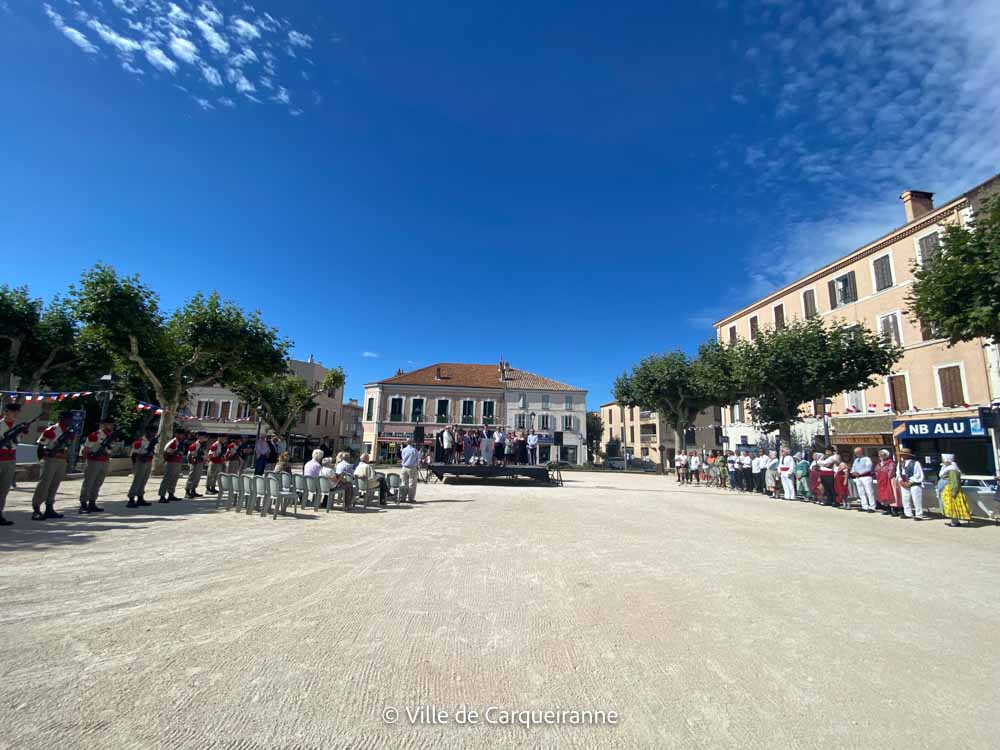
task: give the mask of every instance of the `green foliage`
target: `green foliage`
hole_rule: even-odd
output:
[[[926,326],[953,344],[982,337],[1000,343],[1000,195],[987,200],[971,228],[953,225],[945,229],[938,254],[914,269],[914,282],[908,297],[911,314]]]
[[[277,376],[256,379],[242,378],[230,386],[238,395],[249,403],[254,405],[272,430],[281,435],[286,435],[294,424],[306,413],[317,406],[316,396],[325,392],[332,392],[342,388],[346,380],[343,370],[339,367],[329,370],[323,380],[313,388],[302,378],[287,371]]]
[[[588,412],[586,418],[586,424],[587,446],[592,458],[597,453],[600,443],[604,428],[604,423],[602,418],[598,412]]]
[[[818,319],[791,322],[781,330],[767,329],[760,331],[755,341],[742,341],[735,346],[736,377],[744,393],[754,398],[751,410],[754,421],[765,430],[781,429],[785,438],[790,434],[790,424],[801,417],[800,406],[811,401],[843,392],[872,387],[876,384],[875,376],[887,376],[902,355],[902,350],[889,340],[862,326],[841,321],[822,322]]]

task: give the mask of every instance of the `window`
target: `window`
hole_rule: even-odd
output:
[[[249,404],[242,402],[238,402],[236,413],[236,419],[244,419],[250,417],[250,411]]]
[[[322,408],[317,408],[316,411],[316,419],[315,424],[316,426],[320,426],[322,417]]]
[[[446,423],[448,420],[450,408],[450,399],[438,399],[436,407],[436,423]]]
[[[845,411],[848,413],[864,413],[866,410],[865,391],[860,390],[845,393]]]
[[[910,410],[909,402],[906,383],[906,376],[901,374],[888,377],[888,388],[891,408],[895,411],[900,412]]]
[[[629,429],[629,441],[634,444],[635,442],[635,434],[634,425],[631,425]],[[567,430],[572,429],[569,427],[563,427]],[[564,420],[565,423],[565,417]]]
[[[773,308],[774,320],[774,326],[776,330],[782,330],[785,326],[784,308],[782,303]]]
[[[549,414],[542,414],[539,418],[539,425],[540,429],[545,430],[551,430],[551,418]]]
[[[874,274],[874,286],[876,293],[893,286],[893,277],[891,263],[891,259],[889,255],[884,255],[874,260],[872,265]]]
[[[560,447],[560,460],[575,465],[577,462],[577,454],[578,456],[577,446],[573,445],[565,445]]]
[[[422,422],[424,418],[424,398],[415,398],[411,400],[411,422]]]
[[[753,316],[749,319],[750,339],[754,341],[757,337],[759,329],[758,316]]]
[[[828,288],[830,299],[831,309],[855,302],[858,298],[855,272],[852,271],[828,282]]]
[[[722,427],[715,426],[714,429],[714,441],[716,445],[723,445],[723,431]]]
[[[390,421],[395,422],[399,422],[403,421],[403,405],[404,399],[401,397],[395,397],[390,400]]]
[[[926,235],[918,240],[918,262],[922,265],[933,259],[938,255],[940,248],[940,241],[939,236],[936,231],[934,233]]]
[[[937,373],[939,384],[942,407],[949,407],[960,406],[966,403],[964,393],[961,369],[960,365],[951,365],[937,368]]]
[[[462,401],[462,419],[461,417],[462,424],[473,424],[475,420],[475,401],[470,399]]]
[[[569,431],[573,430],[574,418],[572,415],[564,415],[562,422],[564,431]],[[634,429],[634,427],[630,429]]]
[[[518,404],[519,408],[527,408],[527,398],[525,393],[520,393],[518,399]]]
[[[813,318],[817,316],[817,311],[815,291],[812,288],[803,292],[803,314],[805,319]]]
[[[565,409],[569,410],[573,410],[574,401],[572,395],[566,395],[564,398],[564,403]],[[635,407],[633,407],[633,420],[634,418]]]
[[[735,325],[729,328],[729,344],[735,344],[737,340],[737,330]]]
[[[542,396],[542,409],[550,409],[550,396],[546,394]]]
[[[902,345],[898,314],[894,312],[883,316],[879,316],[879,330],[882,335],[897,345]]]
[[[484,424],[493,424],[495,420],[495,401],[484,401],[482,409],[483,421]]]
[[[374,398],[367,398],[367,406],[366,421],[373,421]]]
[[[526,416],[523,412],[516,415],[515,422],[516,429],[526,429]]]

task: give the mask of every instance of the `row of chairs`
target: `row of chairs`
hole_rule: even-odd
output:
[[[317,510],[324,505],[328,513],[336,502],[345,510],[349,510],[355,503],[362,503],[366,509],[372,501],[379,502],[383,500],[379,482],[350,476],[354,496],[351,504],[347,504],[347,494],[343,487],[333,485],[329,478],[323,476],[315,477],[285,472],[267,472],[263,475],[221,473],[218,478],[218,492],[216,496],[216,508],[225,502],[227,508],[243,510],[248,514],[260,511],[261,516],[270,514],[276,519],[279,512],[286,515],[290,504],[296,517],[299,508],[311,507]],[[387,500],[392,499],[399,506],[401,481],[398,475],[376,474],[385,479],[389,489]]]

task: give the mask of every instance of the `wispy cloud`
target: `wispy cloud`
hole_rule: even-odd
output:
[[[361,354],[362,358],[370,359],[368,358],[376,359],[380,357],[379,353],[368,351],[363,351]]]
[[[202,110],[235,107],[237,98],[260,104],[257,92],[263,88],[275,93],[267,97],[295,116],[302,114],[298,101],[320,102],[303,68],[314,64],[293,51],[312,48],[313,36],[295,29],[288,19],[275,16],[240,0],[225,2],[188,0],[66,0],[65,17],[52,4],[42,2],[42,9],[59,32],[82,51],[99,59],[117,58],[123,70],[136,77],[152,73],[151,80],[171,79],[174,88],[185,91]],[[0,0],[0,8],[9,10],[6,0]]]

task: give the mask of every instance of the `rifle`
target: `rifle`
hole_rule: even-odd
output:
[[[159,436],[158,434],[150,440],[146,450],[144,454],[148,457],[152,456],[155,453],[157,442],[158,444]]]
[[[96,450],[90,452],[90,457],[99,457],[104,455],[109,449],[112,443],[121,441],[124,436],[120,429],[115,429],[103,440]]]
[[[37,448],[38,457],[41,458],[51,457],[63,450],[76,436],[75,431],[71,428],[64,431],[50,448],[45,448],[39,444]]]
[[[17,438],[30,427],[33,423],[39,419],[41,414],[29,421],[19,423],[10,428],[0,439],[0,449],[9,449],[16,444]]]

